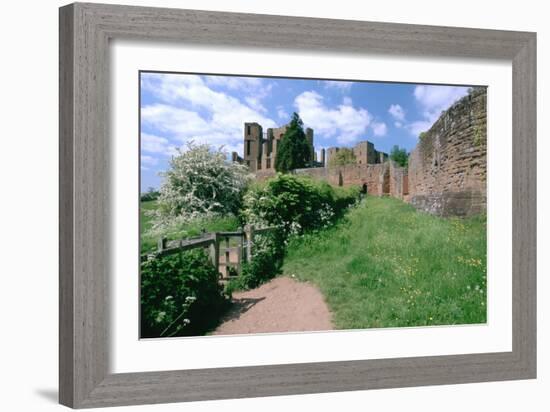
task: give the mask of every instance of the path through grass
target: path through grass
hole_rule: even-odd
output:
[[[465,219],[453,218],[445,219],[418,212],[412,206],[393,198],[368,197],[366,201],[349,212],[345,220],[335,227],[316,234],[307,235],[290,242],[283,269],[284,273],[316,284],[323,293],[332,312],[335,326],[340,329],[486,323],[486,218],[482,216]]]

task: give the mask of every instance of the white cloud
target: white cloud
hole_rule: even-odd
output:
[[[275,122],[264,114],[265,110],[258,98],[272,86],[262,84],[262,79],[206,76],[204,81],[200,76],[192,75],[148,74],[142,76],[142,87],[156,97],[161,102],[142,107],[142,123],[171,138],[170,143],[176,142],[179,147],[191,140],[200,143],[207,143],[216,147],[224,146],[226,150],[242,152],[243,122],[259,122],[264,128],[277,126]],[[226,93],[214,90],[208,86],[214,84],[233,90],[239,88],[256,89],[259,93],[246,96],[241,100]]]
[[[146,133],[141,133],[141,151],[152,153],[162,154],[168,156],[170,156],[176,153],[176,147],[173,145],[171,145],[168,139],[154,135]]]
[[[403,108],[398,104],[393,104],[389,107],[388,111],[393,118],[397,121],[400,122],[404,121],[405,117],[405,112]]]
[[[387,132],[387,127],[385,123],[381,122],[373,122],[371,125],[373,132],[375,136],[385,136]]]
[[[468,94],[469,87],[431,85],[417,85],[414,90],[414,97],[420,107],[421,116],[420,120],[405,122],[405,114],[400,105],[391,105],[388,111],[396,121],[394,125],[398,128],[404,127],[415,137],[431,128],[431,127],[440,116],[442,112],[446,110],[462,97]]]
[[[142,165],[146,165],[153,166],[158,164],[158,159],[154,157],[147,155],[141,155],[141,163]]]
[[[406,127],[412,135],[417,136],[421,133],[426,131],[430,129],[430,128],[433,124],[433,122],[426,120],[422,120],[418,121],[415,121],[410,123],[406,125]]]
[[[353,82],[345,81],[339,81],[325,80],[327,81],[322,81],[322,83],[326,89],[335,89],[339,90],[343,92],[349,92],[353,84]]]
[[[265,114],[268,110],[263,105],[258,97],[250,96],[248,96],[244,98],[250,108],[258,110],[260,112]]]
[[[446,110],[455,102],[468,93],[468,87],[431,85],[420,85],[415,87],[414,94],[415,98],[422,108],[424,117],[433,123],[435,122],[440,115],[442,111]]]
[[[204,76],[205,81],[208,85],[224,87],[231,90],[248,90],[255,89],[261,87],[262,83],[262,78],[248,77],[224,76],[216,75],[218,76]]]
[[[346,99],[342,104],[334,108],[329,108],[325,104],[322,96],[313,91],[306,91],[297,96],[294,103],[300,116],[305,124],[314,128],[316,135],[326,138],[336,137],[338,142],[343,144],[355,142],[364,134],[372,119],[371,115],[366,109],[353,107],[350,99]]]
[[[282,107],[284,106],[277,106],[277,114],[278,118],[286,122],[288,122],[290,118],[290,116],[287,111]]]

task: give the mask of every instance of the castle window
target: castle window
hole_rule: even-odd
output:
[[[266,160],[266,169],[270,169],[271,167],[271,160],[272,159],[268,158]]]
[[[251,141],[249,140],[247,140],[247,147],[246,151],[248,156],[250,155],[251,151]]]
[[[247,125],[247,135],[250,135],[251,133],[251,126],[249,125]]]

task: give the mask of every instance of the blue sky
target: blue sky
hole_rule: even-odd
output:
[[[241,155],[243,151],[243,122],[259,122],[265,129],[286,124],[295,110],[307,126],[314,129],[314,143],[316,151],[333,146],[352,146],[362,140],[372,141],[377,149],[388,153],[395,144],[410,150],[416,145],[419,133],[429,129],[441,112],[467,93],[468,87],[453,86],[296,79],[151,73],[141,72],[141,190],[160,186],[161,180],[157,173],[167,168],[169,159],[190,140],[218,147],[223,146],[227,152],[236,151]]]

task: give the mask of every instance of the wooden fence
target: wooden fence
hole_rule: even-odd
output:
[[[238,231],[207,233],[199,237],[175,240],[169,240],[165,238],[159,239],[156,252],[140,256],[142,261],[165,256],[197,248],[201,248],[208,249],[210,258],[214,266],[218,268],[220,275],[223,280],[229,279],[232,274],[240,274],[243,262],[252,260],[253,254],[254,237],[259,234],[266,233],[277,228],[275,227],[256,228],[253,226],[249,225]]]

